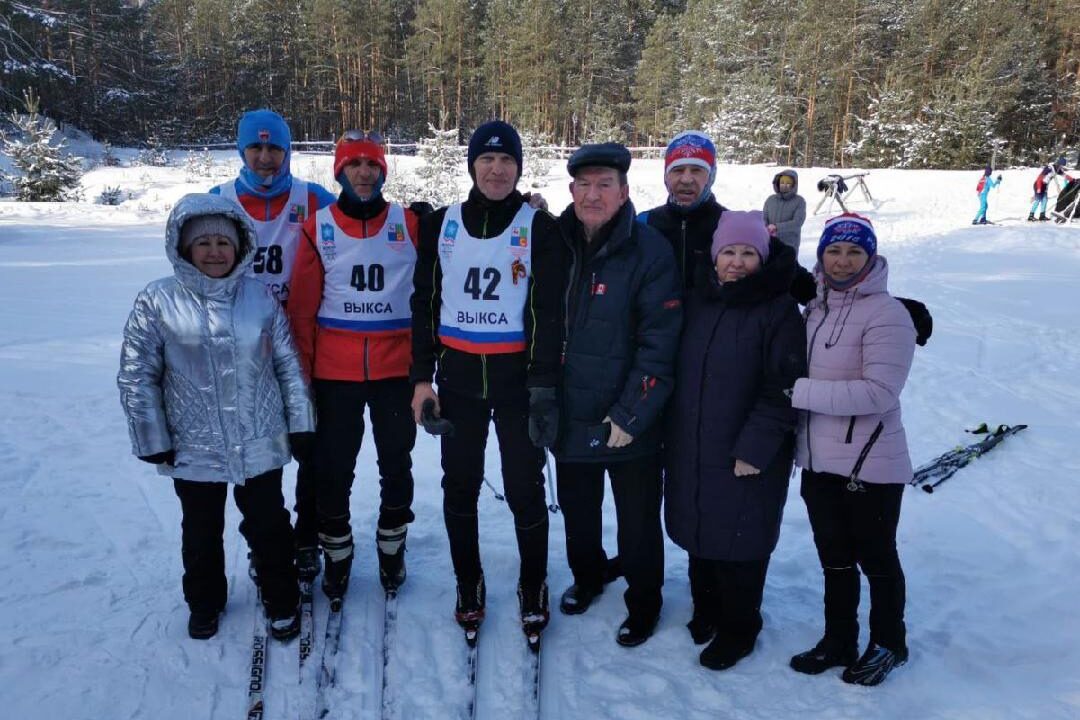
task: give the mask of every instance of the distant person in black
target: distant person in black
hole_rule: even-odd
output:
[[[422,217],[412,300],[412,406],[415,420],[420,424],[425,401],[434,401],[435,415],[452,423],[455,434],[442,437],[444,516],[458,588],[455,616],[471,642],[484,616],[486,588],[479,555],[477,505],[484,478],[484,452],[492,419],[499,444],[504,490],[513,515],[521,562],[518,591],[523,627],[527,635],[538,634],[548,622],[547,560],[548,522],[543,472],[545,447],[554,444],[555,398],[562,336],[560,322],[564,285],[563,243],[553,216],[530,207],[516,188],[522,169],[521,141],[514,127],[496,120],[477,127],[468,144],[468,168],[474,183],[467,200]]]
[[[673,387],[674,361],[682,320],[678,270],[669,244],[656,231],[636,221],[628,187],[629,151],[619,144],[583,145],[568,161],[573,201],[558,220],[570,251],[559,438],[556,450],[559,497],[565,519],[567,555],[575,583],[561,595],[560,609],[567,614],[583,613],[603,589],[607,560],[602,544],[602,508],[605,472],[609,475],[615,500],[620,564],[629,586],[624,596],[629,614],[616,635],[619,645],[636,646],[650,638],[660,615],[664,557],[660,513],[662,486],[660,450],[663,409]]]

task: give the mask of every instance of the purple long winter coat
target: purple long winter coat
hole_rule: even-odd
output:
[[[866,279],[844,292],[826,289],[819,279],[818,297],[807,306],[808,377],[798,379],[794,386],[791,405],[802,410],[797,443],[797,464],[806,469],[850,477],[862,454],[866,454],[856,478],[869,483],[905,483],[911,480],[913,473],[902,421],[899,397],[908,376],[914,353],[916,335],[909,313],[887,292],[888,264],[879,254]]]
[[[794,433],[798,415],[782,391],[805,373],[805,327],[789,290],[796,264],[794,250],[774,238],[769,260],[757,274],[720,286],[711,266],[699,265],[700,275],[686,304],[685,321],[677,362],[675,390],[668,412],[666,444],[665,525],[671,539],[693,555],[714,560],[747,561],[767,559],[777,542],[794,451]],[[762,470],[758,475],[736,477],[732,471],[736,457]]]

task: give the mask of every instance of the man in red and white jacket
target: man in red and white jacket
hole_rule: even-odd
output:
[[[316,481],[319,536],[325,562],[322,589],[331,600],[341,599],[347,589],[353,554],[349,501],[356,460],[364,434],[364,409],[369,406],[380,476],[381,502],[376,536],[382,586],[395,590],[405,579],[404,550],[407,526],[412,520],[413,481],[411,455],[417,433],[410,408],[411,316],[409,303],[417,255],[420,203],[410,209],[386,201],[380,193],[388,172],[381,136],[351,130],[337,143],[333,171],[343,191],[334,203],[316,212],[305,224],[294,263],[288,312],[303,367],[312,381],[318,416],[312,471]]]
[[[334,196],[320,185],[294,178],[290,172],[291,136],[289,126],[280,115],[270,110],[260,109],[245,113],[239,120],[237,130],[237,149],[244,163],[236,179],[212,188],[209,193],[220,195],[237,203],[251,219],[255,227],[258,246],[248,274],[262,281],[283,305],[287,305],[290,292],[289,280],[302,227],[305,221],[319,209],[334,201]],[[302,578],[314,577],[319,571],[317,545],[314,486],[309,476],[309,458],[313,435],[305,432],[293,438],[292,453],[299,463],[296,485],[296,509],[295,537],[298,572]]]

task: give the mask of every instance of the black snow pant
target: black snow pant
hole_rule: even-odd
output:
[[[298,602],[298,580],[293,558],[293,536],[282,492],[282,470],[278,468],[246,480],[244,486],[233,485],[234,500],[243,517],[239,529],[254,554],[266,612],[271,617],[282,617],[295,612]],[[182,529],[183,589],[186,602],[193,612],[220,612],[226,606],[227,592],[223,539],[228,483],[192,481],[175,478],[173,487],[182,505]]]
[[[454,434],[441,439],[444,500],[444,515],[454,570],[459,584],[474,584],[482,574],[478,536],[478,499],[484,480],[484,456],[490,425],[493,419],[499,447],[504,493],[513,516],[520,559],[519,581],[524,587],[536,588],[546,580],[548,551],[548,522],[543,470],[545,462],[543,451],[533,445],[528,435],[528,393],[523,386],[519,392],[491,400],[471,397],[439,388],[440,415],[454,425]]]
[[[564,515],[568,562],[576,584],[597,590],[602,588],[607,559],[602,543],[602,510],[605,470],[610,477],[616,511],[618,552],[620,565],[628,585],[624,598],[630,617],[651,618],[658,616],[661,608],[664,565],[663,542],[660,514],[662,491],[661,461],[657,456],[610,463],[558,462],[557,467],[559,501]]]
[[[294,530],[294,537],[297,548],[316,547],[318,543],[317,487],[315,474],[312,468],[312,457],[297,458],[298,466],[296,478],[295,497],[296,502],[294,508],[296,515]]]
[[[752,646],[763,625],[761,607],[769,559],[749,561],[733,561],[715,560],[689,555],[689,575],[691,591],[695,612],[709,618],[720,634],[733,643]]]
[[[825,635],[838,646],[857,646],[859,630],[857,612],[860,598],[860,568],[866,576],[870,586],[871,606],[869,617],[871,641],[894,651],[906,650],[906,631],[904,621],[905,595],[905,578],[897,552],[896,536],[904,484],[861,483],[858,491],[847,490],[848,479],[836,474],[813,472],[803,469],[801,494],[806,504],[816,547],[824,574]]]
[[[416,427],[411,410],[412,386],[405,377],[360,382],[317,379],[313,383],[317,416],[317,430],[311,466],[316,482],[316,503],[320,534],[337,538],[351,536],[350,498],[357,458],[365,431],[364,410],[369,408],[381,486],[378,526],[387,529],[399,527],[415,520],[411,508],[414,490],[411,453],[415,444]]]

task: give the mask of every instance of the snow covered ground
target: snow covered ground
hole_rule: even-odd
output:
[[[624,615],[619,580],[585,616],[555,615],[544,637],[542,715],[546,718],[857,718],[1040,719],[1080,717],[1080,496],[1076,480],[1080,472],[1080,225],[1024,224],[1033,170],[1014,170],[990,198],[990,216],[1002,226],[974,227],[976,172],[874,171],[868,179],[879,206],[852,203],[873,218],[891,265],[893,292],[925,301],[935,316],[935,336],[919,350],[902,403],[916,465],[968,439],[961,430],[979,423],[1029,423],[1031,427],[954,477],[936,495],[908,491],[899,534],[909,593],[907,616],[912,660],[875,690],[846,686],[835,671],[809,678],[787,668],[788,657],[814,644],[821,631],[821,577],[798,484],[794,481],[765,596],[766,624],[754,654],[723,674],[702,670],[684,625],[690,612],[684,553],[668,543],[664,611],[656,637],[633,651],[615,645],[614,632]],[[232,506],[225,540],[231,593],[218,637],[204,643],[187,639],[180,584],[179,507],[169,483],[132,457],[115,384],[121,330],[135,295],[148,281],[170,272],[162,247],[163,221],[173,201],[235,173],[237,157],[219,153],[216,178],[188,178],[182,168],[98,168],[85,177],[88,200],[118,184],[128,198],[119,206],[0,203],[0,548],[0,606],[4,620],[0,658],[4,718],[239,718],[244,711],[253,616],[253,593]],[[464,645],[451,617],[455,594],[441,512],[437,443],[421,432],[415,452],[417,522],[409,530],[409,580],[400,595],[398,635],[388,672],[397,718],[456,718],[463,703]],[[382,611],[373,540],[377,491],[371,442],[361,452],[352,506],[359,551],[346,612],[331,717],[368,718],[379,716]],[[478,718],[501,719],[523,715],[525,653],[516,618],[516,552],[509,510],[485,489],[481,499],[481,543],[488,583],[488,618],[481,638]],[[294,643],[270,646],[266,718],[295,717],[304,705]],[[760,208],[775,167],[721,167],[715,193],[727,207]],[[661,161],[640,161],[631,172],[632,198],[640,210],[662,201]],[[552,516],[550,584],[554,601],[568,583],[561,516]],[[329,157],[297,156],[295,174],[329,182]],[[542,190],[557,210],[569,200],[561,162]],[[809,265],[824,214],[806,222],[802,260]],[[827,170],[802,171],[804,193],[812,208],[819,196],[814,185]],[[317,658],[327,604],[316,594]],[[491,444],[487,474],[498,484],[498,455]],[[416,160],[398,157],[394,169],[404,173]],[[614,522],[605,529],[608,548],[614,552]]]

